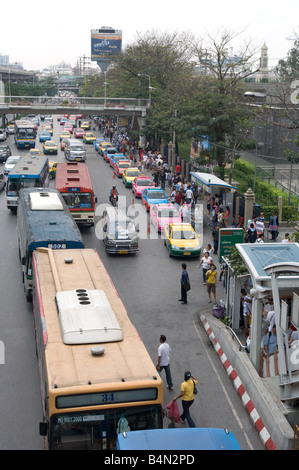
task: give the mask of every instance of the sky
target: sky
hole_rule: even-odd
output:
[[[221,30],[229,30],[234,33],[239,32],[238,38],[240,45],[250,40],[259,48],[265,43],[268,47],[269,63],[270,67],[275,65],[278,59],[285,58],[293,43],[287,40],[296,30],[299,34],[298,5],[296,0],[252,0],[248,2],[240,2],[240,0],[217,0],[205,2],[198,0],[179,1],[169,0],[152,0],[144,2],[140,0],[113,0],[113,2],[105,2],[98,0],[88,0],[88,2],[67,2],[52,0],[44,3],[34,0],[14,0],[13,7],[9,7],[5,16],[1,21],[0,38],[0,54],[9,55],[10,62],[22,62],[25,70],[39,70],[48,66],[65,62],[74,67],[81,56],[91,57],[91,30],[106,26],[122,31],[123,47],[134,42],[138,35],[151,31],[160,32],[178,32],[189,31],[198,37],[205,38],[208,34],[213,37]],[[238,43],[234,47],[234,52],[237,52]]]

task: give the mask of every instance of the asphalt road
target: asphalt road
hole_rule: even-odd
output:
[[[102,241],[97,238],[95,228],[82,230],[85,246],[97,249],[102,258],[133,323],[137,329],[153,360],[156,364],[160,333],[165,334],[171,347],[171,369],[174,385],[174,391],[167,390],[164,371],[162,375],[165,384],[164,405],[179,394],[185,370],[190,370],[199,381],[198,392],[191,410],[191,415],[198,427],[209,427],[226,428],[233,431],[243,450],[263,450],[263,445],[217,355],[209,343],[206,333],[197,318],[197,313],[208,308],[208,295],[202,283],[202,274],[198,267],[198,260],[186,260],[192,288],[188,295],[188,305],[183,305],[179,302],[180,292],[181,259],[170,258],[162,239],[147,226],[146,235],[140,241],[140,252],[135,256],[114,257],[106,255]],[[6,208],[5,192],[0,193],[0,213],[1,217],[0,234],[0,297],[0,339],[5,347],[5,363],[0,365],[0,407],[1,413],[0,450],[43,449],[43,443],[38,427],[42,417],[40,398],[38,369],[36,359],[32,305],[26,302],[17,250],[16,216]],[[127,206],[132,203],[133,196],[131,189],[125,188],[120,180],[113,179],[112,169],[96,152],[93,146],[88,145],[87,162],[95,191],[100,205],[107,202],[112,184],[116,184],[121,195],[126,196]],[[59,143],[59,133],[61,129],[54,116],[54,133],[53,140]],[[15,155],[26,152],[17,150],[11,135],[8,140]],[[210,242],[210,231],[204,228],[203,246]],[[217,299],[224,298],[223,286],[218,286]],[[64,161],[64,154],[59,150],[56,161]],[[165,418],[164,427],[171,423]],[[37,147],[43,147],[37,140]],[[96,223],[101,220],[97,216]]]

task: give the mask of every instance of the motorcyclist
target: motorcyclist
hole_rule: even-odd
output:
[[[118,191],[115,185],[113,185],[112,189],[110,190],[110,194],[109,199],[111,204],[113,202],[111,201],[115,198],[116,203],[118,200]]]

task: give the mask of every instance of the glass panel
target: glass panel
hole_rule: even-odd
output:
[[[69,209],[86,208],[92,208],[92,194],[90,193],[70,192],[72,193],[63,193],[62,195]]]
[[[115,449],[117,436],[121,432],[131,430],[156,429],[162,427],[162,410],[160,406],[156,405],[149,406],[129,407],[75,413],[70,413],[52,416],[50,424],[50,450],[94,450]]]

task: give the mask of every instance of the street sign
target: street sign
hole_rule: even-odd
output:
[[[236,245],[238,243],[243,243],[244,239],[244,230],[241,228],[221,228],[219,231],[219,261],[222,262],[222,257],[230,254],[230,249]]]

